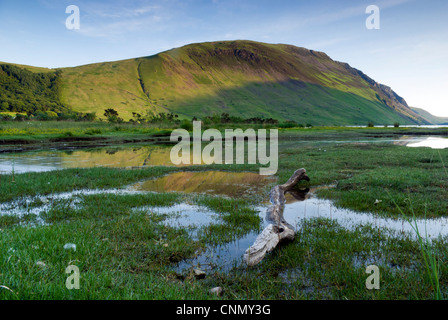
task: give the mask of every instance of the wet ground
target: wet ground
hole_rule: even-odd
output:
[[[116,195],[139,194],[153,192],[177,192],[225,196],[235,198],[248,196],[252,193],[257,193],[276,182],[270,177],[264,177],[254,173],[244,172],[237,173],[216,171],[205,171],[203,172],[178,172],[155,179],[140,182],[122,189],[96,190],[81,190],[51,195],[20,198],[12,202],[0,204],[0,214],[18,215],[33,214],[37,216],[49,210],[56,203],[62,200],[70,202],[70,206],[75,210],[82,200],[82,195],[103,194],[107,193]],[[380,231],[389,230],[398,237],[402,234],[413,233],[413,228],[408,221],[380,217],[374,213],[359,213],[347,209],[337,208],[332,201],[318,198],[315,193],[322,188],[331,188],[331,185],[318,187],[311,190],[300,190],[287,194],[284,214],[285,220],[299,231],[304,219],[317,218],[327,218],[337,221],[343,228],[352,229],[360,225],[370,225]],[[204,270],[217,268],[224,270],[228,270],[234,266],[241,266],[243,254],[254,242],[259,233],[265,226],[264,217],[269,204],[267,201],[255,208],[263,222],[258,230],[254,230],[235,240],[226,244],[207,248],[205,252],[201,252],[196,258],[181,262],[174,268],[178,272],[183,272],[190,267],[198,267]],[[134,209],[151,214],[165,215],[164,223],[188,230],[191,236],[195,239],[197,230],[206,225],[223,223],[218,214],[207,208],[189,203],[181,203],[168,207],[139,207]],[[430,239],[448,235],[448,218],[427,220],[417,220],[417,226],[423,235],[427,234]],[[37,223],[44,223],[39,218]]]
[[[23,198],[7,203],[0,203],[0,214],[17,215],[33,214],[37,216],[49,210],[57,202],[63,200],[69,201],[74,210],[82,201],[82,195],[100,194],[107,193],[121,195],[154,192],[176,192],[213,195],[235,198],[245,197],[266,192],[267,187],[277,183],[275,178],[246,172],[230,172],[214,171],[192,172],[185,171],[173,173],[159,178],[142,181],[122,189],[98,190],[81,190],[58,194]],[[101,166],[126,168],[127,167],[172,166],[170,159],[171,147],[160,145],[140,145],[138,146],[106,147],[66,151],[51,150],[0,154],[0,173],[10,173],[39,172],[70,168],[87,168]],[[316,195],[317,189],[287,194],[284,215],[287,222],[299,230],[304,220],[317,217],[335,220],[344,228],[351,229],[361,225],[370,225],[380,230],[390,230],[397,236],[404,233],[415,233],[408,221],[380,217],[374,213],[360,213],[345,209],[337,208],[331,200],[319,199]],[[267,199],[256,208],[261,220],[260,230],[254,230],[237,239],[224,245],[209,247],[195,258],[181,262],[175,267],[175,271],[182,272],[191,267],[198,267],[204,270],[217,268],[227,270],[234,266],[241,266],[243,254],[253,243],[264,226],[264,217],[269,204]],[[164,223],[181,228],[186,228],[195,239],[197,230],[207,225],[223,223],[218,214],[204,207],[188,203],[182,203],[167,207],[150,207],[134,208],[152,214],[166,215]],[[384,143],[413,147],[427,147],[437,149],[448,148],[448,138],[430,136],[416,137],[403,136],[399,138],[382,138],[355,140],[342,140],[296,141],[287,139],[280,141],[279,150],[285,149],[298,144],[323,147],[335,144]],[[427,220],[417,220],[417,226],[423,235],[427,234],[429,238],[448,235],[448,218]],[[43,223],[43,219],[38,219],[37,223]]]
[[[263,176],[256,173],[244,172],[203,171],[199,172],[178,172],[155,179],[148,180],[135,184],[132,188],[137,191],[168,192],[200,193],[212,195],[226,196],[233,198],[260,194],[263,187],[276,181],[276,178],[271,176]]]
[[[71,168],[88,168],[101,166],[126,168],[131,167],[162,166],[174,166],[170,159],[171,146],[148,144],[135,146],[129,145],[124,146],[106,147],[65,151],[55,150],[49,150],[9,153],[0,153],[0,173],[10,174],[11,173],[40,172]],[[336,144],[384,143],[414,147],[426,147],[438,149],[448,148],[448,138],[430,136],[432,137],[424,136],[419,137],[411,136],[403,136],[399,138],[378,138],[354,140],[353,139],[343,140],[324,140],[310,141],[288,140],[287,138],[279,141],[279,151],[286,149],[291,146],[297,147],[297,145],[306,146],[310,145],[321,146]]]

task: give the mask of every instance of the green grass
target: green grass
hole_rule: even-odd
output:
[[[423,258],[425,268],[428,281],[434,293],[434,300],[442,300],[443,296],[440,285],[440,258],[438,253],[431,241],[428,237],[426,230],[424,234],[422,234],[423,231],[419,229],[415,215],[413,209],[411,200],[409,197],[410,209],[413,215],[412,217],[408,217],[401,208],[397,205],[398,210],[401,212],[404,218],[411,226],[417,236],[422,258]]]
[[[243,233],[258,227],[260,220],[257,214],[241,201],[228,200],[224,203],[212,197],[201,196],[184,199],[178,194],[164,194],[134,195],[117,196],[113,195],[103,195],[81,196],[82,202],[77,205],[77,209],[70,208],[68,201],[61,201],[40,216],[48,225],[38,225],[31,228],[25,225],[13,226],[18,221],[9,221],[12,225],[1,225],[7,229],[1,230],[0,258],[1,268],[0,283],[7,283],[14,293],[8,290],[0,290],[0,299],[117,299],[121,298],[134,299],[195,299],[212,298],[207,289],[193,279],[188,279],[191,285],[185,286],[169,268],[173,264],[193,256],[208,244],[216,245],[226,243],[229,237],[236,238]],[[168,206],[181,200],[195,203],[210,208],[220,213],[223,228],[216,229],[224,231],[221,237],[215,234],[210,239],[208,225],[200,234],[199,240],[193,240],[187,230],[167,226],[162,223],[166,217],[132,209],[147,206]],[[63,285],[67,276],[64,272],[65,268],[73,263],[80,268],[83,290],[69,291]],[[76,243],[76,251],[62,249],[65,243]],[[240,218],[239,212],[248,218]],[[250,225],[241,223],[251,221]],[[35,263],[43,262],[44,266]]]
[[[403,209],[399,207],[397,203],[395,203],[398,209],[401,213],[405,220],[407,220],[417,235],[420,248],[429,281],[434,293],[434,299],[439,300],[443,299],[443,295],[441,291],[440,282],[440,258],[438,253],[435,249],[428,236],[426,228],[423,235],[422,233],[423,231],[418,228],[417,220],[412,203],[411,197],[409,197],[409,210],[412,214],[412,217],[409,217],[405,214]],[[445,166],[441,153],[439,151],[439,156],[445,171],[445,175],[448,179],[448,173]]]
[[[367,224],[348,230],[329,219],[309,219],[304,221],[293,242],[280,246],[266,256],[261,264],[253,268],[238,265],[228,272],[217,269],[207,271],[205,279],[197,279],[187,270],[180,274],[174,269],[178,262],[193,258],[207,249],[228,244],[251,232],[260,232],[261,220],[254,208],[265,198],[271,185],[261,194],[253,198],[231,199],[211,196],[174,193],[123,195],[109,194],[82,195],[76,203],[71,200],[54,200],[38,218],[30,213],[20,217],[6,214],[0,217],[0,287],[0,299],[218,299],[207,291],[219,285],[225,289],[220,299],[356,299],[367,300],[424,299],[445,298],[448,292],[446,238],[440,238],[428,243],[416,241],[412,235],[399,235]],[[336,187],[319,191],[319,196],[335,200],[336,205],[358,211],[367,211],[386,217],[428,218],[447,216],[447,195],[446,165],[448,161],[448,151],[380,144],[326,144],[318,141],[330,137],[336,139],[353,135],[390,135],[392,131],[383,128],[363,129],[314,128],[283,131],[283,138],[291,134],[296,140],[280,150],[278,182],[286,181],[295,169],[305,167],[312,181],[300,183],[302,187],[336,183]],[[51,172],[15,174],[13,183],[11,174],[0,174],[0,203],[39,195],[50,195],[74,190],[122,188],[137,182],[182,170],[218,170],[258,172],[258,165],[212,165],[183,168],[157,167],[134,170],[110,168],[70,169]],[[199,227],[194,238],[188,229],[163,224],[169,216],[153,214],[149,206],[167,206],[182,202],[196,204],[216,212],[219,218],[211,224]],[[72,264],[81,268],[80,290],[68,290],[65,286],[67,266]],[[366,267],[373,264],[380,268],[381,289],[366,290]],[[76,251],[62,249],[67,242],[76,244]],[[43,201],[36,199],[28,204],[29,208],[41,206]],[[314,137],[316,142],[301,142]],[[374,205],[376,198],[383,202]]]
[[[163,276],[164,267],[169,263],[192,255],[199,245],[190,239],[185,231],[166,227],[144,214],[124,215],[113,220],[105,219],[99,221],[91,219],[78,219],[69,223],[61,223],[46,227],[26,228],[18,227],[11,231],[2,233],[1,253],[2,269],[1,283],[8,283],[17,296],[0,290],[0,297],[4,299],[114,299],[126,297],[130,299],[146,298],[155,299],[187,297],[190,288],[183,289],[181,285]],[[82,290],[69,291],[64,287],[67,276],[64,272],[67,266],[74,264],[80,267]],[[76,252],[63,249],[64,244],[69,242],[77,244]],[[162,237],[170,245],[167,249],[156,242]],[[195,292],[197,298],[205,297],[205,293]],[[45,262],[45,268],[35,264],[39,261]],[[7,252],[11,247],[14,251]]]
[[[446,215],[448,208],[447,198],[448,183],[445,177],[445,168],[438,155],[438,151],[427,148],[409,148],[400,146],[375,144],[347,145],[342,144],[334,146],[305,147],[298,153],[296,149],[283,150],[279,160],[279,167],[283,169],[279,172],[280,180],[286,180],[288,175],[284,170],[287,168],[291,171],[299,162],[301,167],[306,168],[313,184],[330,184],[337,181],[337,187],[333,189],[321,190],[319,196],[335,200],[337,205],[358,211],[373,212],[386,216],[398,217],[402,215],[385,191],[390,193],[400,207],[407,207],[407,194],[411,193],[415,213],[418,218],[426,215],[431,218]],[[445,149],[441,153],[441,157],[446,163],[448,154]],[[373,205],[377,199],[382,201],[378,206]]]
[[[105,108],[114,108],[124,120],[132,119],[132,112],[143,114],[150,110],[156,113],[171,111],[189,119],[194,116],[200,118],[205,114],[227,112],[237,116],[249,117],[262,116],[269,118],[309,122],[315,125],[367,124],[368,120],[390,125],[397,121],[410,124],[423,121],[421,117],[409,109],[392,100],[382,91],[373,87],[360,75],[345,64],[334,61],[323,53],[281,44],[275,45],[249,41],[228,41],[194,44],[160,53],[154,56],[111,62],[107,62],[62,69],[61,101],[76,111],[89,113],[94,112],[102,119]]]
[[[180,127],[174,123],[136,125],[129,123],[116,124],[98,121],[94,122],[54,121],[26,121],[22,122],[0,121],[0,145],[20,145],[20,149],[35,144],[48,146],[59,142],[75,144],[77,139],[84,143],[90,141],[95,146],[101,138],[101,143],[116,144],[132,141],[137,142],[151,139],[153,135],[168,137],[173,129]],[[397,128],[381,128],[377,127],[371,128],[364,128],[333,126],[316,126],[311,128],[293,128],[285,129],[279,128],[279,139],[284,140],[307,140],[328,139],[332,140],[352,138],[357,140],[376,138],[374,137],[395,138],[405,135],[437,135],[448,136],[448,128],[429,129],[423,128],[407,128],[403,127]],[[245,130],[249,128],[256,130],[278,128],[278,126],[266,124],[220,123],[216,124],[202,125],[202,130],[213,128],[220,130],[224,136],[225,129],[234,129],[241,128]],[[164,137],[158,137],[155,139],[161,139]]]
[[[1,175],[0,186],[0,202],[6,202],[24,196],[48,195],[76,190],[95,189],[107,189],[118,188],[146,178],[156,177],[176,170],[175,168],[165,167],[155,167],[142,170],[116,170],[105,168],[77,169],[72,169],[39,173],[33,173],[15,174],[15,183],[12,183],[12,175]]]
[[[80,112],[95,112],[99,118],[104,118],[104,109],[111,108],[117,110],[120,116],[127,120],[132,118],[132,112],[136,112],[144,115],[149,108],[155,111],[162,111],[152,108],[146,96],[142,90],[139,80],[138,61],[134,59],[122,61],[100,63],[70,68],[62,68],[62,74],[63,84],[61,90],[61,100],[70,106],[74,110]]]
[[[132,142],[136,143],[169,139],[169,133],[177,126],[170,124],[160,124],[134,125],[129,123],[113,124],[106,122],[84,122],[62,121],[37,121],[15,122],[7,121],[5,122],[0,122],[0,149],[7,151],[39,149],[52,147],[57,148],[66,147],[69,145],[74,147],[81,146],[85,147],[90,146],[94,147],[99,145],[110,144],[120,145],[124,143]]]

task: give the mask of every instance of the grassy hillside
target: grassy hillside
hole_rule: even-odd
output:
[[[27,65],[18,64],[3,62],[0,61],[0,65],[10,65],[15,66],[20,68],[25,69],[34,73],[54,73],[55,71],[55,69],[40,67],[31,66]]]
[[[426,122],[421,117],[408,108],[404,100],[349,65],[334,61],[324,53],[286,45],[276,45],[247,41],[231,41],[194,44],[171,50],[149,57],[63,69],[63,101],[77,110],[85,112],[96,111],[100,117],[106,107],[115,108],[125,119],[130,118],[133,112],[141,113],[148,109],[158,112],[171,111],[188,118],[224,112],[243,117],[261,116],[317,124],[365,124],[368,120],[380,124]]]
[[[430,122],[437,125],[443,125],[448,124],[448,117],[438,117],[433,115],[427,111],[423,109],[414,107],[411,107],[412,110],[420,115],[426,119]]]
[[[397,122],[402,124],[425,123],[429,121],[409,108],[404,100],[388,87],[377,83],[357,69],[333,60],[324,53],[284,44],[268,44],[250,41],[225,41],[194,44],[160,53],[154,56],[59,69],[61,81],[59,96],[61,102],[76,111],[85,113],[96,112],[97,116],[102,117],[106,108],[113,108],[126,120],[131,118],[133,112],[142,114],[164,112],[174,112],[184,118],[201,118],[206,115],[226,113],[244,118],[255,117],[275,118],[279,120],[294,120],[300,123],[310,123],[314,125],[338,125],[365,124],[369,121],[379,124],[390,124]]]
[[[66,68],[62,69],[63,83],[61,93],[61,98],[76,111],[81,112],[96,112],[98,117],[103,117],[104,110],[108,108],[112,108],[119,112],[120,116],[128,119],[132,116],[132,112],[143,113],[148,109],[151,109],[151,105],[140,84],[138,70],[139,61],[134,59],[124,61],[100,63],[71,68]]]

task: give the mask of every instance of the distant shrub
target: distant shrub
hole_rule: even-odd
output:
[[[136,124],[139,123],[143,123],[145,120],[142,116],[141,114],[134,112],[132,112],[133,118],[134,119],[130,119],[129,122],[132,123]]]
[[[169,113],[165,113],[163,112],[156,114],[152,111],[147,109],[147,113],[145,117],[142,117],[142,121],[145,121],[151,123],[174,123],[179,124],[178,115],[171,112]]]
[[[77,115],[77,120],[80,121],[94,121],[98,118],[97,117],[95,112],[90,112],[92,113],[79,113],[78,117]]]
[[[58,114],[52,111],[38,111],[34,116],[35,120],[46,121],[54,120],[58,119]]]
[[[395,128],[399,128],[400,126],[401,125],[397,122],[395,122],[394,125]]]
[[[0,116],[0,120],[3,121],[11,121],[15,119],[10,115],[6,114],[5,114],[1,115]]]
[[[280,128],[294,128],[299,126],[295,121],[289,120],[288,121],[281,123],[277,126]]]
[[[374,127],[374,123],[371,121],[369,121],[367,125],[367,127]]]
[[[105,109],[104,115],[108,120],[109,122],[114,123],[123,123],[124,121],[120,116],[119,118],[118,112],[112,108],[107,108],[109,109]]]
[[[102,130],[98,129],[88,129],[90,130],[86,130],[85,133],[85,134],[90,135],[101,134],[102,132]]]
[[[45,114],[50,118],[56,119],[58,116],[58,114],[52,111],[45,111]]]
[[[186,119],[185,119],[183,120],[182,120],[180,124],[180,128],[184,129],[188,131],[192,131],[193,130],[193,126],[192,122]]]
[[[31,118],[27,115],[20,114],[16,114],[15,121],[25,121],[30,119]]]

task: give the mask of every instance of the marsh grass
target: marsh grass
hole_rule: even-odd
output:
[[[440,258],[436,249],[431,241],[428,236],[426,228],[424,234],[419,229],[414,211],[412,204],[412,200],[410,195],[408,195],[409,210],[413,215],[410,217],[404,213],[403,209],[392,199],[398,209],[401,213],[403,218],[409,223],[415,232],[417,237],[423,259],[426,272],[428,278],[434,293],[434,300],[443,300],[443,295],[441,291],[440,280]],[[448,174],[444,163],[440,151],[438,151],[439,156],[441,161],[447,178],[448,178]]]
[[[411,226],[415,233],[417,237],[427,276],[434,293],[434,300],[442,300],[443,298],[440,285],[440,259],[436,250],[436,249],[431,241],[428,236],[426,229],[424,234],[422,234],[418,226],[417,219],[413,211],[411,198],[409,196],[410,211],[412,214],[411,218],[405,214],[401,207],[396,204],[397,208],[401,212],[403,217]]]
[[[166,126],[153,124],[141,125],[134,125],[129,123],[117,124],[113,124],[106,122],[84,122],[62,121],[33,121],[17,122],[0,122],[1,126],[0,135],[0,146],[10,151],[10,145],[32,148],[47,148],[50,146],[57,146],[60,141],[76,146],[81,140],[85,144],[96,145],[99,141],[111,144],[120,144],[128,140],[147,140],[154,135],[164,136],[169,135],[175,126]]]
[[[169,135],[173,129],[179,128],[179,125],[173,123],[141,124],[136,125],[129,123],[116,124],[103,121],[87,122],[61,121],[36,121],[12,122],[4,121],[0,123],[0,139],[2,144],[8,144],[8,141],[19,140],[23,143],[50,142],[55,139],[59,138],[76,137],[85,137],[90,138],[94,137],[103,138],[108,138],[112,144],[114,138],[121,139],[119,138],[137,139],[153,135]],[[399,137],[403,135],[441,135],[448,136],[448,128],[429,129],[421,128],[407,128],[403,127],[397,128],[366,128],[346,127],[328,126],[301,128],[290,128],[286,129],[268,125],[245,124],[241,123],[236,124],[228,123],[222,124],[204,125],[203,130],[211,127],[220,130],[223,134],[225,129],[241,128],[244,130],[250,128],[257,130],[278,128],[279,132],[279,140],[285,140],[292,139],[300,141],[307,140],[343,138],[345,139],[350,138],[358,139],[371,138],[380,136],[385,137]]]
[[[336,180],[336,187],[319,191],[318,196],[334,200],[336,205],[361,212],[376,212],[379,216],[401,218],[401,213],[384,190],[387,189],[393,198],[400,207],[407,207],[407,192],[412,194],[415,215],[419,218],[424,217],[432,218],[445,216],[448,211],[448,180],[445,175],[446,168],[436,155],[438,151],[427,148],[410,148],[399,146],[379,144],[375,145],[348,145],[343,144],[322,148],[313,147],[305,148],[298,155],[294,149],[283,152],[291,156],[280,156],[280,168],[292,167],[294,160],[299,161],[308,171],[313,184],[333,184]],[[440,150],[440,159],[446,162],[448,156],[448,150]],[[377,199],[383,200],[380,204],[374,205]],[[283,174],[283,169],[279,174],[279,176]]]
[[[15,181],[15,169],[14,171],[15,163],[15,159],[13,156],[12,163],[11,178],[11,182],[14,183]]]
[[[15,174],[15,183],[11,183],[12,174],[0,175],[0,203],[19,201],[41,195],[49,198],[49,208],[38,217],[46,223],[36,223],[36,216],[30,214],[19,217],[2,213],[0,217],[0,284],[11,290],[0,288],[0,299],[290,299],[434,299],[437,288],[430,280],[428,271],[436,272],[440,297],[444,297],[448,287],[446,280],[447,268],[442,262],[446,257],[447,238],[432,240],[431,255],[424,255],[425,243],[416,241],[409,235],[399,235],[367,224],[347,231],[331,219],[305,219],[293,242],[279,247],[254,268],[237,265],[228,273],[210,269],[205,279],[199,280],[189,273],[180,275],[172,269],[180,262],[196,257],[208,248],[228,243],[250,232],[260,232],[261,221],[254,207],[259,205],[272,186],[267,186],[262,195],[241,199],[175,193],[122,195],[106,194],[81,195],[73,199],[51,201],[53,195],[74,190],[103,190],[124,188],[132,184],[178,171],[224,170],[258,172],[259,165],[212,165],[183,168],[156,167],[134,170],[109,168],[70,169],[50,172]],[[438,159],[432,150],[383,145],[313,145],[304,147],[299,143],[280,152],[278,182],[286,181],[297,168],[305,167],[312,181],[301,183],[302,188],[336,183],[337,187],[318,191],[319,196],[334,199],[338,205],[360,211],[374,212],[379,215],[401,217],[401,211],[409,205],[407,194],[412,194],[414,218],[445,216],[447,211],[446,150],[441,150]],[[165,225],[166,216],[152,212],[151,207],[166,206],[182,202],[191,203],[208,208],[218,215],[217,221],[199,228],[195,237],[185,228]],[[366,265],[377,264],[381,271],[381,289],[372,291],[365,289]],[[81,290],[67,290],[65,268],[70,264],[76,264],[81,270]],[[216,286],[224,287],[224,294],[219,298],[208,293],[209,289]],[[62,249],[67,242],[77,244],[77,251]],[[27,203],[30,208],[44,206],[40,199]],[[378,205],[373,204],[377,198],[384,200]],[[392,198],[386,197],[386,187]],[[315,134],[329,134],[322,130]],[[423,265],[427,273],[420,272]],[[372,134],[378,131],[372,127]]]
[[[0,283],[4,283],[16,293],[18,299],[115,299],[127,297],[133,299],[161,299],[212,298],[205,287],[192,278],[185,283],[178,281],[176,274],[170,271],[170,266],[200,253],[208,243],[221,244],[230,241],[227,237],[236,238],[242,233],[259,226],[260,221],[258,215],[241,201],[226,199],[222,201],[210,196],[189,196],[184,194],[170,193],[158,194],[147,194],[125,195],[101,194],[82,196],[74,208],[70,206],[70,200],[59,201],[53,204],[49,211],[42,213],[41,217],[47,224],[30,228],[24,225],[18,225],[11,221],[0,233],[2,240],[0,244],[0,264],[1,268]],[[198,239],[193,239],[187,229],[168,226],[163,223],[167,216],[154,214],[151,210],[132,210],[144,207],[168,207],[181,201],[190,202],[215,210],[220,216],[220,224],[214,224],[215,228],[231,232],[220,232],[222,238],[214,234],[214,240],[206,239],[208,231],[203,231]],[[65,288],[65,277],[64,270],[73,260],[81,271],[83,290],[70,291]],[[77,251],[63,250],[64,243],[73,243],[77,245]],[[0,299],[10,299],[10,293],[0,291]],[[251,226],[245,223],[252,213],[254,218]],[[239,212],[242,212],[242,220],[238,221]]]

